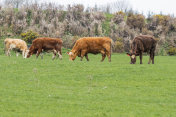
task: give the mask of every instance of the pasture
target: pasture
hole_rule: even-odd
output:
[[[108,63],[107,57],[104,62],[100,62],[101,58],[101,55],[93,55],[89,54],[90,61],[88,63],[84,57],[82,63],[77,57],[74,62],[68,61],[68,56],[63,51],[63,60],[51,60],[51,55],[44,55],[44,59],[35,59],[35,55],[28,59],[24,59],[20,56],[17,58],[16,56],[8,57],[4,55],[0,55],[0,117],[176,117],[176,110],[176,56],[155,56],[155,65],[147,65],[149,56],[144,56],[142,65],[139,64],[139,58],[137,58],[137,65],[129,65],[130,60],[129,57],[124,54],[112,54],[112,63]]]

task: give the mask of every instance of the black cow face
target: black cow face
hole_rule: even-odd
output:
[[[136,62],[136,55],[134,54],[127,53],[128,57],[129,55],[131,59],[131,63],[129,64],[135,64]]]

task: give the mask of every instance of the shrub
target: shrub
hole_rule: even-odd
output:
[[[118,24],[124,21],[125,19],[125,13],[124,13],[121,11],[120,11],[115,14],[113,19],[112,19],[114,23]]]
[[[29,27],[31,20],[32,16],[32,12],[33,11],[29,10],[27,12],[27,20],[26,20],[28,24]]]
[[[21,33],[21,36],[24,41],[28,43],[32,43],[32,42],[35,38],[39,37],[39,34],[30,30],[29,31],[25,33]]]
[[[170,47],[170,48],[167,53],[170,55],[176,55],[176,48],[174,47]]]
[[[157,30],[157,27],[161,27],[162,32],[165,33],[166,33],[170,30],[174,30],[174,25],[171,25],[171,20],[172,22],[171,18],[172,19],[169,15],[160,15],[156,14],[158,15],[153,15],[151,18],[151,20],[148,24],[148,29],[151,30]]]
[[[159,25],[167,26],[169,22],[170,16],[160,15],[154,15],[153,17],[157,19],[158,26]]]
[[[114,51],[120,53],[122,53],[124,51],[124,47],[123,40],[124,39],[118,38],[115,43],[114,47]]]
[[[142,34],[147,35],[154,35],[152,31],[148,30],[147,28],[143,28],[142,30]]]
[[[113,16],[114,15],[106,13],[105,16],[106,16],[105,20],[102,24],[102,28],[104,35],[109,36],[111,28],[110,30],[110,26],[111,20]]]
[[[63,47],[66,48],[71,49],[74,45],[76,41],[77,40],[81,37],[77,36],[74,36],[70,34],[67,34],[69,35],[64,35],[66,36],[62,37],[63,43]]]
[[[127,25],[131,27],[129,28],[133,28],[136,29],[136,28],[140,29],[141,32],[142,30],[145,26],[145,17],[143,15],[139,14],[135,15],[136,14],[129,14],[127,18]]]

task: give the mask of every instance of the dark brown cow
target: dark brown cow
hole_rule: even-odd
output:
[[[112,42],[113,42],[110,38],[106,37],[86,37],[82,38],[76,41],[75,45],[74,46],[70,52],[68,52],[68,54],[70,58],[68,58],[72,61],[75,60],[76,56],[81,57],[81,62],[84,56],[85,56],[87,60],[88,61],[89,61],[88,57],[88,53],[96,54],[101,53],[102,55],[102,60],[100,61],[104,61],[104,60],[107,54],[109,61],[110,63],[111,61],[111,50]]]
[[[155,49],[156,47],[157,42],[152,36],[144,35],[140,35],[142,36],[138,36],[133,39],[131,46],[131,53],[127,53],[128,57],[129,55],[131,59],[131,64],[135,64],[136,62],[136,56],[140,56],[140,64],[142,64],[142,53],[145,52],[150,53],[150,56],[148,64],[150,64],[150,63],[152,59],[152,64],[154,64]]]
[[[62,54],[61,50],[62,44],[63,43],[61,39],[57,38],[50,38],[45,37],[41,38],[38,38],[32,41],[32,44],[29,50],[29,52],[27,56],[28,59],[31,55],[36,54],[37,59],[39,55],[43,52],[53,52],[53,59],[55,59],[55,57],[58,53],[59,58],[62,59]]]

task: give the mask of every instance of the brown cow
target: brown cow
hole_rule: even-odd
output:
[[[59,58],[62,59],[62,54],[61,49],[63,41],[61,39],[57,38],[52,38],[45,37],[41,38],[38,38],[32,41],[32,44],[29,50],[29,52],[27,56],[28,59],[31,55],[36,54],[36,58],[38,58],[38,57],[41,53],[45,51],[46,52],[53,52],[53,58],[51,59],[55,59],[56,54],[58,54]]]
[[[145,52],[150,53],[150,56],[148,64],[150,64],[150,63],[152,59],[152,64],[154,64],[155,49],[156,47],[157,42],[152,36],[144,35],[140,35],[142,36],[138,36],[133,39],[131,46],[131,53],[127,53],[128,57],[129,55],[131,59],[131,64],[135,64],[136,62],[136,56],[140,56],[140,64],[142,64],[142,53]]]
[[[106,37],[83,37],[85,38],[81,38],[77,40],[74,46],[70,52],[67,52],[68,56],[69,54],[69,58],[71,61],[75,60],[76,56],[81,57],[80,61],[81,59],[81,62],[84,56],[85,56],[87,60],[88,61],[89,61],[88,57],[88,53],[96,54],[101,53],[102,55],[102,60],[100,61],[104,61],[104,60],[107,54],[109,61],[110,63],[111,61],[111,50],[112,42],[113,42],[110,38]]]

